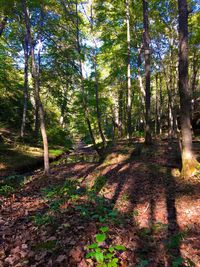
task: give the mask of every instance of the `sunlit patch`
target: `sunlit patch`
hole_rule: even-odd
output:
[[[179,177],[180,176],[180,172],[178,168],[173,168],[171,171],[171,175],[174,177]]]
[[[1,163],[0,164],[0,170],[6,169],[7,166],[5,165],[7,164]]]

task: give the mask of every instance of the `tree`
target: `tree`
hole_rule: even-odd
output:
[[[4,17],[2,21],[0,23],[0,38],[5,28],[8,18],[9,17]]]
[[[130,26],[130,6],[129,0],[126,0],[126,14],[127,32],[127,135],[128,139],[130,139],[132,131],[131,126],[131,109],[132,101],[131,82],[131,45]]]
[[[151,100],[150,81],[150,42],[149,31],[148,12],[148,4],[147,0],[143,0],[143,29],[144,27],[143,36],[143,47],[144,51],[145,67],[145,143],[147,144],[151,144],[152,140],[151,139],[151,120],[150,116],[151,106]]]
[[[192,139],[191,120],[190,122],[191,116],[191,107],[190,94],[188,82],[188,15],[187,0],[178,0],[179,22],[179,84],[180,106],[180,113],[181,133],[182,141],[181,139],[182,147],[181,155],[182,157],[182,176],[191,176],[194,172],[198,163],[193,152],[192,147]]]
[[[50,171],[49,161],[48,142],[45,123],[45,118],[43,106],[40,98],[39,87],[40,86],[39,81],[40,77],[39,76],[39,68],[36,67],[35,58],[34,45],[34,41],[32,37],[31,30],[31,28],[29,16],[26,0],[22,0],[22,4],[24,15],[25,24],[28,38],[30,47],[32,64],[32,74],[34,85],[34,90],[35,100],[38,105],[39,114],[40,118],[40,127],[43,141],[44,155],[44,171],[46,175],[49,175]]]

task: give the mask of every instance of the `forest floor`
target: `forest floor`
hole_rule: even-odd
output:
[[[81,162],[71,163],[69,156],[65,155],[57,162],[51,163],[51,177],[45,177],[39,169],[30,176],[26,177],[20,175],[2,180],[5,185],[1,187],[0,206],[0,266],[31,267],[39,266],[48,267],[64,266],[71,267],[98,266],[116,266],[152,266],[168,267],[175,266],[200,266],[200,174],[188,179],[184,179],[179,177],[180,159],[180,154],[178,150],[178,143],[166,140],[158,140],[149,149],[141,144],[142,140],[136,139],[130,144],[126,141],[120,141],[108,150],[107,156],[103,163],[86,162],[90,155],[94,156],[91,149],[78,146],[74,158],[78,159],[81,153]],[[196,152],[200,151],[200,143],[196,141],[195,146]],[[87,160],[83,156],[87,154]]]

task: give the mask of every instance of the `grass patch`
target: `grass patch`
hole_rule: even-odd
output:
[[[38,165],[43,163],[43,149],[40,147],[33,147],[28,145],[20,144],[2,144],[1,142],[0,147],[0,171],[10,172],[11,171],[20,171],[24,169],[24,171],[26,171],[33,168],[38,166]],[[64,148],[60,147],[53,147],[49,150],[50,158],[54,158],[60,156],[65,150]]]

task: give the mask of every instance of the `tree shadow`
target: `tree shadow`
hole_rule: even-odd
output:
[[[44,257],[45,262],[42,262],[40,266],[46,266],[51,259],[53,266],[80,266],[85,251],[84,247],[95,240],[95,236],[98,232],[98,228],[102,225],[109,225],[111,234],[108,241],[118,242],[117,236],[121,238],[122,242],[127,238],[127,259],[123,260],[128,262],[130,266],[136,266],[143,263],[143,266],[173,266],[173,262],[181,257],[180,245],[182,240],[182,230],[179,224],[177,213],[177,197],[190,196],[191,192],[195,192],[193,197],[200,192],[200,184],[185,184],[179,185],[171,173],[171,169],[162,167],[151,163],[152,158],[148,156],[148,160],[142,156],[136,160],[134,159],[114,165],[107,172],[103,174],[104,179],[99,176],[93,186],[96,196],[104,187],[110,187],[112,191],[112,196],[108,199],[105,195],[101,194],[101,202],[105,208],[103,214],[109,219],[102,222],[93,215],[99,212],[97,202],[88,202],[83,198],[80,199],[80,203],[73,202],[69,206],[68,202],[62,204],[63,209],[56,217],[56,226],[54,223],[45,225],[36,231],[30,225],[30,216],[37,215],[42,216],[46,213],[48,206],[37,208],[13,221],[11,228],[16,234],[15,241],[20,238],[20,228],[25,225],[26,231],[33,235],[33,239],[28,241],[24,240],[19,241],[28,245],[29,252],[37,245],[38,253],[42,258],[42,253],[47,252]],[[99,165],[87,166],[83,164],[77,164],[76,169],[71,164],[71,169],[63,170],[63,179],[58,179],[51,183],[52,185],[63,182],[66,177],[85,177]],[[111,210],[117,209],[120,216],[125,215],[126,219],[115,226],[113,219],[113,215]],[[51,239],[56,238],[56,247],[51,250],[40,245]],[[128,203],[124,212],[121,208],[123,193],[128,195]],[[66,256],[60,264],[56,262],[58,256],[63,254]],[[27,256],[31,264],[37,260],[32,256]],[[159,213],[162,209],[166,218],[159,217]],[[196,235],[196,232],[189,232],[187,236]],[[28,193],[33,196],[33,192],[30,187]],[[13,253],[8,248],[5,254]],[[74,206],[79,205],[78,211]],[[53,177],[56,177],[56,169]],[[158,217],[160,218],[160,225],[158,222]],[[184,266],[183,262],[178,266]],[[139,215],[135,214],[138,209]],[[49,233],[45,236],[44,231]],[[12,240],[8,238],[8,243]],[[191,242],[189,238],[187,242]],[[121,257],[121,253],[117,256]]]

